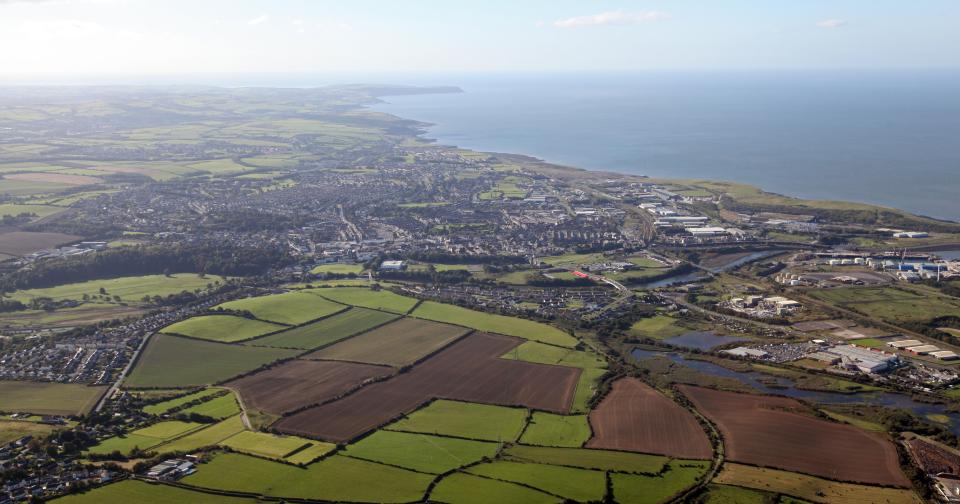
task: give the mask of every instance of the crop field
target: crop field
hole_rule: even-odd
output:
[[[910,483],[901,471],[895,446],[878,434],[866,432],[853,426],[820,420],[812,416],[808,407],[792,399],[776,397],[739,394],[683,385],[680,390],[720,429],[725,441],[725,452],[728,460],[794,471],[842,481],[908,487]]]
[[[285,326],[248,318],[230,315],[202,315],[178,322],[162,329],[161,333],[179,335],[219,342],[231,342],[242,341],[282,330]]]
[[[497,461],[490,463],[473,466],[467,469],[468,473],[504,481],[514,482],[525,485],[580,502],[593,501],[601,501],[606,493],[606,476],[605,472],[541,464],[504,461]]]
[[[405,314],[416,305],[417,299],[401,296],[389,291],[382,290],[376,291],[366,288],[350,287],[342,288],[338,287],[310,290],[306,292],[343,304],[385,311],[393,313]]]
[[[208,463],[201,466],[198,472],[181,480],[184,484],[204,488],[239,491],[274,497],[303,498],[336,501],[395,503],[420,501],[434,476],[337,455],[310,465],[305,469],[238,454],[220,454]]]
[[[343,362],[298,360],[293,360],[266,370],[231,381],[227,385],[239,392],[245,404],[259,410],[278,415],[306,406],[330,400],[360,385],[368,379],[386,376],[393,372],[389,367]]]
[[[121,502],[143,504],[167,504],[177,502],[196,504],[257,504],[255,499],[218,495],[188,490],[172,486],[155,484],[134,480],[124,480],[93,489],[83,493],[64,496],[55,500],[59,504],[100,504],[106,502]]]
[[[155,333],[140,356],[136,366],[125,381],[125,386],[133,388],[164,388],[191,387],[216,383],[255,369],[274,361],[292,356],[297,352],[292,350],[265,348],[223,344]]]
[[[85,294],[89,297],[101,296],[100,289],[104,290],[108,297],[119,296],[123,302],[134,303],[140,302],[144,296],[164,296],[197,289],[205,289],[208,284],[224,281],[223,277],[210,275],[205,277],[194,274],[173,274],[168,276],[162,275],[154,275],[125,277],[66,284],[54,287],[33,289],[17,291],[11,294],[10,298],[25,301],[38,297],[47,297],[57,300],[73,299],[81,300]]]
[[[522,409],[444,400],[437,400],[387,428],[391,430],[418,433],[424,433],[491,441],[511,441],[516,439],[525,425],[527,411]]]
[[[337,441],[347,441],[416,408],[433,397],[492,404],[522,406],[560,413],[568,413],[580,373],[580,369],[503,360],[498,357],[517,344],[518,340],[503,336],[475,333],[460,340],[409,371],[386,381],[367,386],[343,399],[287,417],[276,424],[279,430]]]
[[[524,444],[560,447],[582,447],[592,435],[586,415],[559,415],[542,412],[534,412],[528,425],[520,441]]]
[[[433,490],[430,496],[430,501],[451,504],[488,504],[492,502],[500,503],[547,504],[559,504],[561,499],[531,488],[508,482],[475,476],[458,472],[443,478]]]
[[[242,299],[228,302],[217,306],[226,309],[242,311],[249,311],[262,320],[292,325],[302,324],[319,318],[324,317],[345,309],[343,305],[330,302],[303,292],[287,292],[287,293]]]
[[[88,386],[80,384],[68,384],[45,382],[8,381],[0,380],[0,411],[9,412],[26,412],[42,415],[83,415],[90,411],[105,391],[107,387],[99,386]]]
[[[684,458],[709,459],[712,455],[712,446],[693,414],[680,406],[659,392],[635,378],[623,378],[614,383],[612,389],[599,405],[589,416],[594,436],[587,444],[588,447],[653,453]]]
[[[343,454],[353,457],[433,474],[440,474],[478,461],[486,457],[492,457],[497,453],[498,443],[451,438],[414,433],[387,431],[380,430],[347,447]]]
[[[387,365],[399,367],[411,364],[451,343],[469,331],[461,327],[411,318],[404,318],[309,354],[305,359],[320,359],[339,360]]]
[[[213,418],[219,420],[232,416],[240,412],[240,408],[233,393],[232,392],[182,410],[181,413],[188,414],[197,414]]]
[[[60,233],[17,231],[12,232],[0,233],[0,253],[15,256],[23,256],[41,250],[79,241],[83,237]]]
[[[872,287],[868,288],[840,288],[811,291],[811,296],[832,304],[893,323],[906,322],[925,322],[937,317],[960,314],[960,301],[947,296],[929,293],[924,295],[915,292],[892,288]]]
[[[291,436],[280,436],[264,432],[242,431],[220,442],[221,446],[228,447],[235,451],[278,460],[288,460],[287,455],[294,455],[312,447],[323,449],[322,453],[317,454],[314,458],[318,457],[333,450],[335,445],[327,443],[321,443],[307,439]],[[318,453],[315,449],[313,453]]]
[[[504,456],[509,459],[521,461],[608,471],[648,474],[658,474],[669,461],[667,457],[616,451],[579,448],[564,448],[515,445],[505,449]]]
[[[186,435],[152,448],[152,451],[156,451],[160,453],[189,452],[208,446],[213,446],[232,436],[244,431],[244,426],[240,415],[235,415],[210,426],[190,433]]]
[[[780,493],[804,499],[810,502],[836,504],[857,504],[865,502],[895,504],[918,504],[922,501],[913,490],[877,487],[837,482],[806,475],[773,469],[756,467],[728,462],[724,464],[723,469],[714,481],[718,483]]]
[[[24,436],[31,436],[40,438],[44,437],[53,432],[56,428],[53,426],[37,422],[14,420],[0,420],[0,446],[3,446]]]
[[[133,307],[102,303],[85,303],[75,307],[57,309],[53,311],[39,310],[27,310],[5,313],[3,319],[4,325],[21,327],[26,326],[35,327],[39,326],[54,328],[93,324],[100,321],[134,316],[141,314],[144,310]]]
[[[331,344],[358,333],[387,323],[397,318],[398,315],[362,308],[352,308],[346,311],[310,324],[300,326],[248,342],[245,344],[259,346],[268,346],[308,350]]]
[[[475,311],[457,306],[425,301],[411,314],[416,317],[465,326],[482,331],[518,337],[534,341],[566,347],[573,347],[578,343],[575,338],[555,327],[529,320]]]
[[[363,264],[349,264],[335,263],[333,264],[325,264],[317,266],[311,270],[311,274],[333,273],[331,274],[360,274],[363,270]]]
[[[607,365],[606,361],[592,352],[583,351],[549,345],[533,341],[528,341],[515,348],[501,357],[503,358],[545,364],[552,364],[573,367],[606,369]]]
[[[155,415],[162,414],[196,400],[204,399],[222,393],[223,389],[210,388],[202,390],[180,397],[175,398],[149,405],[143,407],[143,411],[148,414]]]
[[[666,501],[695,484],[708,468],[707,462],[671,461],[668,470],[659,476],[651,476],[624,474],[611,474],[613,494],[617,502],[626,502],[640,504],[655,504]]]

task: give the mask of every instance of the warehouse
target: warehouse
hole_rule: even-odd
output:
[[[838,355],[841,359],[841,363],[845,368],[859,371],[865,373],[878,373],[886,371],[896,366],[899,362],[898,356],[879,351],[873,350],[852,345],[839,345],[830,349],[829,352]]]
[[[926,355],[931,353],[940,351],[939,347],[932,345],[922,345],[918,346],[914,346],[906,348],[907,351],[917,355]]]
[[[901,340],[893,341],[886,344],[892,348],[901,349],[917,346],[923,345],[922,341],[914,339],[910,339],[906,340]]]

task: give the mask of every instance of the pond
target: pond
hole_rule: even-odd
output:
[[[702,280],[709,276],[707,273],[699,270],[696,270],[691,272],[678,274],[650,282],[637,284],[637,288],[652,289],[694,282]]]
[[[727,262],[723,262],[707,269],[713,272],[717,273],[731,270],[748,263],[783,253],[785,251],[779,250],[769,250],[765,251],[758,251],[742,256],[738,254],[732,254],[733,259]]]
[[[747,340],[747,338],[731,336],[723,336],[707,331],[693,331],[685,334],[664,340],[664,342],[670,345],[703,350],[709,350],[722,345]]]
[[[933,415],[941,416],[948,419],[948,423],[938,423],[960,437],[960,413],[949,412],[944,405],[923,403],[914,400],[908,395],[892,392],[869,392],[850,394],[796,389],[792,379],[754,371],[735,371],[711,362],[689,359],[677,353],[634,349],[631,355],[639,359],[661,356],[669,357],[672,361],[708,375],[733,379],[767,394],[781,395],[821,404],[866,404],[907,410],[922,418],[928,418]]]

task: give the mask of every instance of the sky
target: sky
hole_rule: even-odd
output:
[[[342,72],[552,72],[682,70],[901,69],[960,68],[960,0],[923,0],[914,2],[874,0],[407,0],[0,0],[0,84],[55,76]]]

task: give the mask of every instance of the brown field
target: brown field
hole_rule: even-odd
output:
[[[246,404],[256,409],[277,415],[303,407],[332,399],[359,385],[365,380],[390,374],[392,369],[381,366],[329,361],[314,361],[294,360],[267,370],[229,382],[225,385],[238,391]]]
[[[104,181],[100,178],[82,175],[74,175],[49,172],[29,172],[25,173],[12,174],[4,176],[5,179],[38,182],[43,182],[58,183],[72,185],[85,185],[96,184]]]
[[[566,414],[570,410],[581,369],[506,360],[498,358],[524,341],[517,338],[474,332],[409,371],[386,381],[367,386],[342,399],[285,418],[274,425],[281,431],[316,437],[337,442],[345,442],[386,423],[402,414],[410,412],[432,398],[440,398],[512,406],[521,406]]]
[[[413,318],[405,318],[338,343],[305,356],[306,359],[321,359],[340,360],[397,366],[409,365],[445,346],[469,331],[465,328]]]
[[[16,256],[20,256],[41,250],[81,240],[80,236],[58,233],[17,231],[13,231],[0,234],[0,253]]]
[[[836,482],[802,474],[732,463],[725,463],[721,472],[713,481],[720,484],[731,485],[788,495],[816,503],[845,504],[881,503],[890,504],[919,504],[923,502],[913,490],[878,487]]]
[[[786,398],[735,393],[683,385],[679,389],[720,429],[724,441],[726,457],[731,461],[795,471],[840,481],[910,487],[910,482],[901,471],[895,446],[878,434],[866,432],[850,425],[831,422],[814,418],[810,409],[798,401]]]
[[[636,378],[623,378],[614,383],[611,391],[589,415],[590,424],[593,431],[593,438],[588,441],[587,447],[652,453],[690,459],[710,459],[713,452],[710,442],[694,415],[665,396]]]

